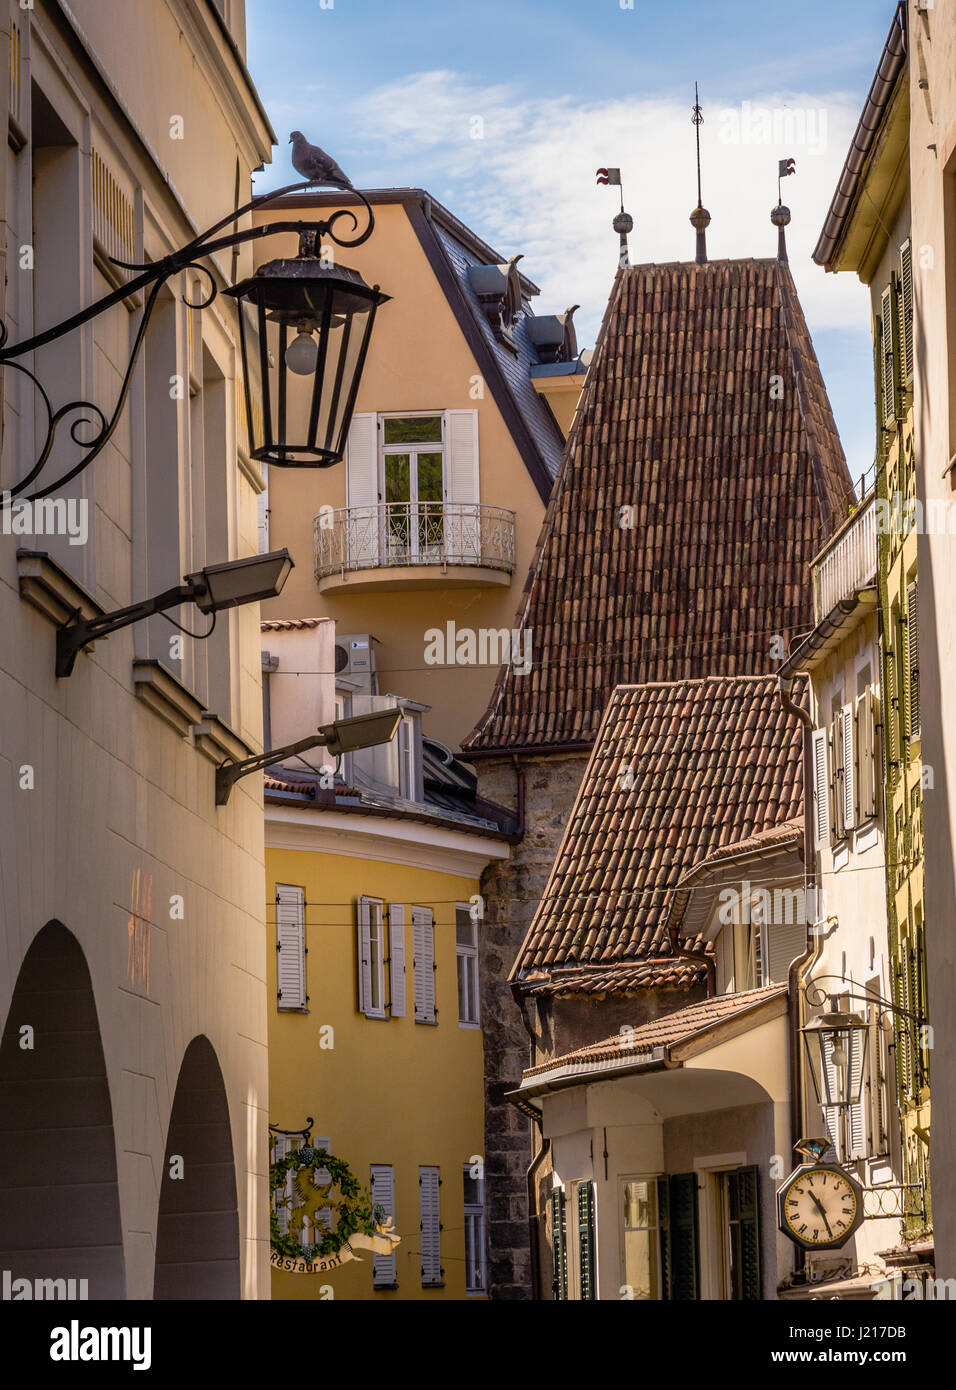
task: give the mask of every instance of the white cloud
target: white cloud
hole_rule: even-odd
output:
[[[352,169],[364,186],[423,185],[504,254],[524,253],[523,270],[543,288],[537,310],[549,311],[579,302],[579,342],[592,341],[604,309],[617,260],[617,239],[609,224],[618,207],[616,189],[595,186],[595,168],[606,164],[622,167],[625,205],[636,223],[630,238],[631,263],[693,259],[695,242],[688,216],[696,201],[694,131],[687,104],[658,97],[578,103],[566,94],[543,100],[524,99],[506,85],[484,86],[449,70],[407,76],[364,95],[351,114],[356,144],[365,154],[365,166]],[[749,108],[708,104],[701,132],[704,202],[713,216],[707,243],[711,258],[776,255],[776,235],[768,216],[777,196],[777,160],[790,155],[797,160],[797,176],[784,182],[785,199],[794,211],[788,239],[791,266],[811,330],[868,328],[867,294],[853,275],[827,276],[809,260],[840,172],[858,111],[842,94],[754,93]]]

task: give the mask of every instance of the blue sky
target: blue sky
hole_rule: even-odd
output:
[[[694,236],[686,217],[697,199],[691,110],[696,79],[705,119],[702,129],[703,201],[714,216],[708,239],[711,257],[773,255],[776,240],[767,215],[776,198],[776,161],[794,156],[798,173],[783,186],[791,210],[790,259],[852,470],[856,476],[870,464],[873,448],[872,368],[867,295],[852,275],[827,276],[809,260],[895,8],[884,0],[804,0],[800,6],[742,0],[661,4],[659,0],[528,0],[403,0],[247,0],[248,62],[280,141],[273,164],[256,182],[260,191],[292,180],[287,133],[297,127],[332,153],[358,186],[424,186],[505,255],[524,252],[523,270],[541,286],[539,313],[581,304],[576,319],[582,346],[593,342],[616,264],[615,192],[594,184],[594,169],[606,163],[622,167],[625,203],[636,224],[630,240],[632,262],[691,259]]]

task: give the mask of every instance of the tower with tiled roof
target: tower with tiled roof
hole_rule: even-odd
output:
[[[529,632],[534,661],[528,674],[503,666],[487,710],[463,746],[478,768],[482,794],[516,805],[525,834],[512,859],[486,874],[482,1010],[487,1084],[486,1149],[492,1270],[499,1293],[521,1298],[527,1282],[526,1250],[513,1218],[526,1193],[526,1125],[503,1097],[519,1083],[529,1038],[506,982],[546,885],[608,701],[617,685],[770,675],[795,636],[814,624],[808,561],[847,512],[853,493],[833,416],[784,251],[778,259],[702,261],[633,267],[617,273],[580,406],[545,518],[515,626]]]

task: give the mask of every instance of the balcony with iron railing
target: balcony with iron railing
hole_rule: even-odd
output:
[[[314,519],[315,576],[321,593],[419,589],[433,587],[508,587],[515,565],[515,513],[507,509],[475,503],[428,502],[386,503],[372,506],[325,509]]]
[[[867,475],[861,482],[860,490],[861,499],[848,518],[811,562],[814,608],[814,620],[817,624],[828,615],[839,602],[876,583],[878,555],[877,546],[877,512],[875,488]]]

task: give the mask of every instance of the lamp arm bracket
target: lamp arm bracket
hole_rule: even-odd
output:
[[[880,1007],[881,1017],[888,1011],[901,1015],[921,1026],[927,1022],[926,1018],[886,999],[862,983],[858,988],[863,990],[864,994],[857,994],[848,991],[842,992],[840,996],[858,1002],[874,1003]],[[813,1007],[818,1007],[824,1004],[829,997],[826,991],[821,988],[821,982],[825,980],[834,981],[843,984],[847,983],[842,977],[831,974],[818,976],[808,982],[805,991],[806,1000]]]
[[[225,761],[216,769],[216,805],[224,805],[228,802],[232,787],[241,778],[254,772],[259,771],[282,760],[313,748],[327,744],[329,735],[320,732],[281,748],[267,750],[239,761]]]

